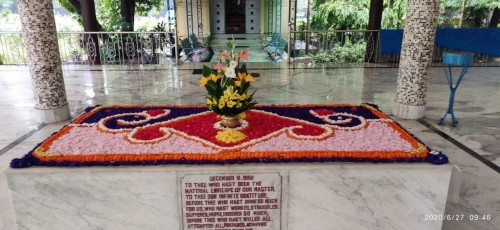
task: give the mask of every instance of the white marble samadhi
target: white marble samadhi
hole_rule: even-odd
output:
[[[444,213],[452,169],[452,165],[437,166],[426,164],[370,164],[332,163],[316,163],[312,164],[255,164],[210,166],[179,166],[137,167],[48,168],[8,169],[6,173],[18,230],[48,229],[52,230],[81,229],[180,229],[182,220],[179,189],[180,183],[179,175],[190,174],[200,175],[207,174],[239,174],[278,173],[282,176],[281,203],[281,229],[299,230],[312,229],[441,229],[442,221],[424,221],[425,215],[439,215]]]

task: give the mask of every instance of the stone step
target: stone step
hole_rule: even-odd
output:
[[[212,39],[216,39],[220,38],[222,39],[233,38],[233,36],[236,40],[238,38],[253,39],[260,39],[261,37],[261,35],[259,34],[212,34]]]
[[[247,45],[256,46],[261,45],[261,40],[257,39],[244,39],[242,40],[236,40],[233,42],[237,45]],[[227,44],[230,40],[220,39],[212,39],[210,43],[213,45],[226,46]]]
[[[215,62],[217,58],[217,54],[222,50],[227,50],[227,44],[234,36],[235,40],[234,41],[237,46],[235,49],[236,53],[242,50],[249,49],[251,54],[247,62],[272,62],[267,53],[263,50],[261,42],[261,34],[213,34],[211,38],[210,45],[213,49],[215,54],[213,58],[212,57],[212,62]]]
[[[245,62],[273,62],[265,51],[261,50],[250,49],[250,56],[248,60]],[[217,60],[217,55],[219,52],[220,51],[225,49],[223,48],[219,49],[214,49],[214,52],[215,54],[212,59],[211,62],[216,62]],[[236,49],[234,53],[238,53],[240,49]]]

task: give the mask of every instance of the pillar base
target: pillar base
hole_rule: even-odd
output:
[[[39,123],[53,123],[68,120],[70,119],[70,114],[69,107],[70,106],[66,105],[61,107],[52,109],[35,109],[35,120]]]
[[[425,109],[425,105],[419,106],[417,106],[402,104],[398,102],[394,102],[393,109],[393,114],[401,118],[408,119],[420,119],[424,117]]]

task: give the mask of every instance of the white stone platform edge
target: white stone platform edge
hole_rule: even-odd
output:
[[[268,171],[273,170],[268,166],[279,165],[274,171],[280,171],[288,169],[326,169],[333,166],[343,168],[386,167],[392,169],[414,169],[423,170],[447,167],[451,170],[451,175],[448,193],[446,197],[446,201],[454,202],[458,199],[459,191],[461,184],[461,170],[455,165],[448,164],[439,166],[422,163],[402,164],[395,163],[393,164],[354,163],[302,163],[292,164],[288,164],[255,164],[233,165],[189,165],[147,166],[143,167],[133,166],[107,167],[93,167],[65,168],[37,167],[21,169],[13,169],[9,168],[0,174],[0,229],[14,230],[18,229],[15,217],[11,193],[8,186],[7,180],[8,174],[51,174],[55,173],[74,174],[96,172],[108,172],[112,173],[127,172],[161,172],[166,170],[171,171],[177,171],[182,173],[191,172],[212,172],[237,170],[254,169]]]
[[[7,175],[4,173],[0,173],[0,230],[17,230],[18,228],[16,224],[16,220],[13,207],[10,191],[8,187],[7,179]]]
[[[79,173],[91,171],[98,172],[151,172],[168,170],[169,171],[178,171],[187,172],[195,170],[198,171],[228,171],[237,169],[238,170],[250,168],[260,170],[269,170],[270,166],[279,167],[279,170],[288,169],[323,169],[331,167],[352,168],[381,167],[387,167],[393,169],[429,169],[433,169],[441,167],[447,167],[451,169],[455,168],[460,171],[461,171],[458,166],[452,164],[434,165],[425,162],[419,163],[372,163],[368,162],[364,163],[338,162],[314,162],[310,163],[255,163],[235,164],[215,165],[217,164],[197,165],[191,165],[187,164],[183,165],[179,164],[173,165],[154,165],[140,166],[116,166],[64,167],[44,167],[14,168],[7,168],[0,174],[21,174],[25,173],[29,174],[38,173]]]
[[[447,198],[447,202],[456,203],[458,203],[460,197],[460,193],[463,179],[462,171],[457,165],[453,165],[450,181],[450,183]]]

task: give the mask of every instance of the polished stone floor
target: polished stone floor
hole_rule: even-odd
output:
[[[447,203],[446,212],[452,214],[463,214],[467,217],[462,221],[446,221],[442,229],[500,229],[500,105],[500,67],[471,67],[457,93],[455,105],[455,110],[459,123],[456,128],[437,125],[438,120],[444,113],[448,105],[449,90],[442,68],[435,67],[430,70],[430,77],[426,115],[425,119],[418,121],[394,118],[433,149],[444,151],[450,158],[450,162],[461,169],[462,185],[459,192],[460,196],[458,203]],[[384,111],[390,115],[395,92],[398,69],[392,67],[372,65],[319,66],[303,65],[290,68],[284,63],[249,63],[250,72],[261,74],[254,86],[257,90],[256,99],[260,104],[353,103],[368,102],[377,104]],[[64,72],[67,95],[73,118],[89,105],[102,104],[199,104],[204,102],[205,91],[198,86],[200,75],[193,75],[192,70],[202,67],[198,64],[176,66],[104,66],[86,67],[64,66]],[[26,67],[12,66],[0,66],[0,140],[0,172],[6,169],[11,159],[24,154],[67,122],[47,125],[35,123],[33,116],[33,97],[29,72]],[[0,194],[0,228],[11,229],[13,217],[9,210],[3,208],[8,200],[8,194]],[[490,215],[491,220],[469,220],[469,214]]]

